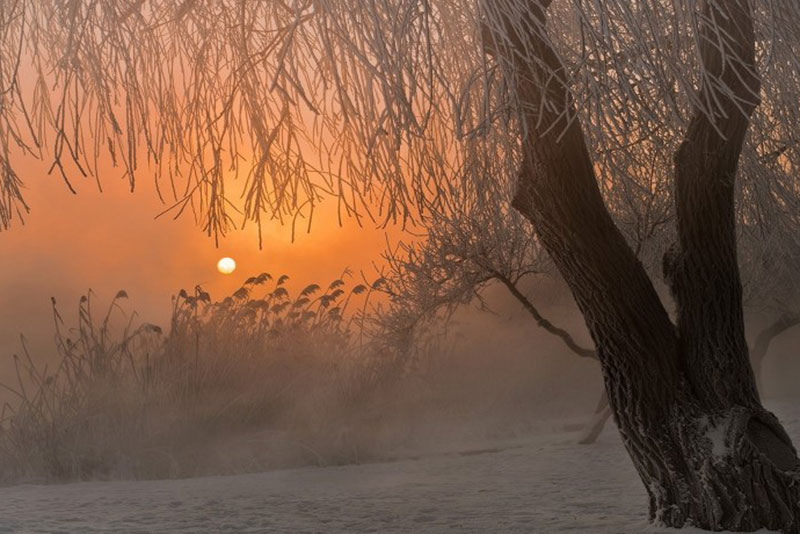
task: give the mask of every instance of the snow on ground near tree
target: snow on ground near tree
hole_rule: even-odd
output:
[[[605,431],[595,446],[575,445],[575,434],[562,431],[516,441],[497,442],[389,462],[338,467],[289,469],[258,474],[176,480],[131,482],[98,482],[47,486],[31,485],[0,488],[0,532],[193,532],[497,532],[678,533],[647,524],[645,492],[619,440],[615,427]],[[784,422],[796,443],[800,441],[800,412],[796,400],[767,403]]]

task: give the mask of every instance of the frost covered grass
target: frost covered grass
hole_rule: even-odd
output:
[[[253,472],[304,465],[325,466],[376,461],[401,456],[405,451],[438,449],[444,443],[529,433],[548,389],[531,387],[539,365],[520,339],[520,351],[507,338],[502,352],[488,341],[480,346],[469,340],[458,345],[454,332],[420,328],[415,316],[401,307],[390,307],[379,314],[375,291],[386,292],[383,281],[356,283],[337,280],[322,287],[314,283],[291,295],[285,278],[263,274],[249,279],[232,296],[216,302],[199,287],[174,297],[169,325],[163,329],[128,314],[127,294],[120,291],[107,307],[99,308],[98,297],[90,294],[80,300],[76,320],[53,305],[57,359],[28,354],[25,344],[16,360],[17,377],[2,387],[14,398],[3,410],[0,432],[0,483],[169,478]]]
[[[253,472],[304,465],[324,466],[378,461],[402,456],[410,451],[417,455],[465,441],[518,437],[535,432],[538,419],[554,411],[562,416],[571,409],[583,414],[594,402],[592,391],[584,409],[573,398],[552,404],[553,390],[546,376],[535,382],[546,367],[530,350],[532,339],[521,335],[517,326],[494,326],[478,340],[463,333],[476,330],[466,315],[445,329],[421,327],[415,315],[403,307],[385,306],[385,282],[312,284],[291,295],[284,277],[254,276],[232,295],[216,303],[201,289],[181,293],[173,300],[170,323],[163,329],[131,316],[124,291],[103,309],[93,294],[81,299],[75,319],[54,306],[56,359],[28,353],[23,344],[14,382],[4,386],[13,399],[4,409],[0,431],[0,483],[169,478]],[[487,327],[481,314],[481,333]]]
[[[3,386],[16,399],[4,407],[0,437],[0,481],[177,477],[258,470],[276,466],[354,462],[369,453],[358,429],[371,425],[370,398],[389,372],[398,377],[392,352],[383,347],[379,354],[361,335],[364,310],[373,288],[366,284],[349,285],[338,279],[324,288],[313,283],[294,296],[286,289],[286,275],[274,280],[267,273],[251,278],[231,296],[215,303],[201,287],[174,297],[169,329],[138,321],[123,311],[124,290],[98,315],[93,294],[81,298],[76,327],[68,327],[53,302],[58,358],[57,366],[38,366],[23,344],[22,356],[15,356],[17,383]]]

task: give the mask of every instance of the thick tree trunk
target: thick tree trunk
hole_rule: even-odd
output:
[[[647,274],[613,223],[601,197],[581,126],[575,115],[564,67],[545,36],[545,12],[550,0],[497,0],[485,3],[484,42],[488,52],[495,57],[515,90],[521,115],[523,158],[514,206],[533,223],[541,241],[569,285],[594,340],[603,369],[608,397],[625,445],[650,495],[650,519],[676,528],[689,524],[714,530],[752,531],[764,527],[800,534],[800,467],[794,447],[775,417],[761,407],[744,340],[739,274],[736,259],[733,207],[733,180],[750,113],[755,106],[758,80],[754,73],[752,20],[748,0],[730,0],[705,2],[701,30],[704,108],[717,111],[713,117],[698,109],[676,159],[676,192],[679,239],[664,265],[679,308],[678,326],[673,325]]]

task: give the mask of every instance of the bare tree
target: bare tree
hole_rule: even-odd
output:
[[[488,288],[499,285],[518,302],[539,328],[559,339],[571,353],[581,358],[598,359],[595,351],[580,344],[569,331],[548,319],[534,299],[528,286],[542,287],[544,281],[552,281],[554,274],[552,264],[533,234],[528,222],[504,201],[504,195],[493,198],[460,198],[457,211],[431,214],[424,237],[389,247],[384,254],[385,263],[381,267],[381,275],[385,278],[380,290],[389,297],[388,305],[376,310],[373,319],[382,337],[399,328],[404,331],[442,327],[448,322],[459,307],[477,302],[481,309],[491,309],[484,296]],[[581,443],[590,444],[596,440],[611,413],[604,391],[591,422],[581,438]]]
[[[747,0],[558,2],[547,0],[314,0],[272,1],[217,0],[84,2],[77,0],[12,0],[0,6],[0,180],[2,225],[26,211],[14,159],[24,152],[49,158],[68,186],[75,174],[96,175],[100,159],[113,159],[133,188],[145,162],[175,212],[193,210],[207,232],[220,236],[233,222],[234,207],[242,211],[242,223],[307,216],[325,195],[337,198],[341,213],[382,223],[423,219],[431,212],[448,212],[454,191],[477,191],[511,183],[514,207],[533,223],[537,236],[571,289],[595,343],[610,400],[624,442],[650,496],[650,518],[675,527],[689,523],[711,529],[752,530],[765,527],[800,533],[798,457],[777,419],[761,406],[745,342],[741,281],[737,256],[736,176],[740,160],[748,175],[776,153],[773,172],[796,173],[797,149],[793,130],[798,122],[800,7],[795,0],[769,0],[751,5]],[[674,323],[646,271],[610,215],[601,191],[620,183],[639,160],[624,158],[634,145],[660,162],[674,157],[675,244],[664,263],[678,313]],[[241,200],[231,191],[239,175]],[[757,208],[746,222],[758,220]]]
[[[762,198],[760,203],[770,223],[759,222],[755,223],[744,221],[740,224],[741,234],[740,243],[745,309],[754,314],[766,316],[768,321],[765,327],[757,333],[751,345],[750,355],[759,389],[763,393],[762,367],[772,342],[780,335],[800,324],[800,241],[797,234],[800,197],[794,184],[781,184],[781,177],[773,177],[772,184],[775,193]]]
[[[527,223],[515,210],[500,198],[473,200],[462,198],[457,212],[431,214],[424,236],[416,241],[402,242],[384,252],[386,266],[381,273],[386,277],[382,289],[391,299],[389,313],[396,313],[392,308],[413,309],[418,321],[423,321],[444,313],[445,318],[449,318],[458,306],[475,301],[483,308],[487,307],[482,293],[491,284],[500,284],[517,300],[542,329],[562,340],[569,350],[581,357],[595,358],[593,351],[580,346],[570,333],[547,320],[523,288],[523,282],[536,275],[548,275],[552,273],[552,265]]]
[[[760,404],[745,342],[741,287],[736,252],[734,181],[750,115],[758,104],[760,81],[756,72],[754,23],[749,2],[705,3],[696,22],[701,74],[693,115],[675,158],[675,189],[678,241],[664,259],[664,270],[678,307],[678,325],[672,323],[643,268],[612,221],[604,205],[566,78],[566,68],[545,33],[547,1],[535,5],[511,0],[486,10],[492,21],[486,26],[487,44],[514,82],[525,129],[523,159],[514,205],[533,222],[542,241],[570,287],[586,319],[602,363],[610,398],[624,442],[651,496],[651,517],[670,525],[682,526],[688,520],[703,527],[745,530],[766,526],[798,532],[797,454],[779,421]]]

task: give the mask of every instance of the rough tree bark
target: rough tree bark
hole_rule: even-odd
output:
[[[624,443],[649,494],[651,520],[673,527],[692,525],[712,530],[752,531],[765,527],[800,534],[800,463],[793,445],[776,418],[761,406],[745,343],[739,274],[736,258],[733,183],[750,112],[757,106],[758,79],[755,73],[752,17],[748,0],[709,0],[702,5],[701,54],[705,74],[699,94],[719,110],[714,118],[697,109],[674,161],[679,241],[665,259],[665,268],[679,311],[678,324],[674,326],[642,266],[611,219],[601,196],[581,125],[576,117],[565,68],[545,35],[546,10],[551,0],[498,0],[483,3],[487,20],[483,33],[486,50],[500,64],[515,91],[521,115],[523,158],[513,205],[532,222],[541,241],[569,285],[594,340],[602,366],[609,400]]]

